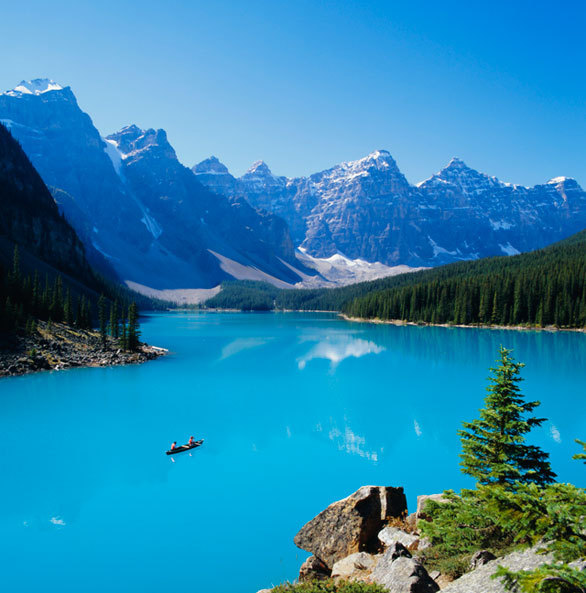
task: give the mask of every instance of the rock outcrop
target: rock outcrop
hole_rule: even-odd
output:
[[[31,335],[13,335],[10,345],[0,342],[0,377],[21,375],[46,370],[63,370],[68,368],[83,367],[113,366],[142,363],[166,354],[167,350],[142,343],[137,351],[131,352],[121,350],[116,340],[108,336],[103,342],[99,332],[72,327],[61,323],[39,321],[36,329]]]
[[[321,560],[331,569],[336,562],[356,552],[377,552],[380,545],[378,535],[387,520],[405,515],[407,509],[405,496],[402,488],[370,486],[364,486],[345,499],[333,503],[303,527],[293,539],[298,547],[311,553]]]
[[[475,552],[472,557],[470,561],[470,566],[471,570],[473,570],[488,563],[496,558],[494,554],[487,550],[480,550]]]
[[[379,559],[371,575],[371,580],[385,587],[391,593],[434,593],[439,590],[439,586],[429,575],[421,563],[412,557],[411,553],[401,543],[393,543]]]
[[[545,563],[551,562],[553,558],[551,554],[539,554],[540,546],[538,545],[528,549],[513,552],[505,556],[492,560],[455,580],[444,588],[441,592],[450,593],[507,593],[501,580],[492,578],[498,567],[502,566],[513,571],[533,570]],[[577,560],[568,565],[582,571],[586,570],[586,560]]]
[[[386,527],[377,535],[380,541],[383,545],[388,547],[395,543],[400,543],[408,549],[411,550],[417,549],[420,540],[419,536],[402,530],[395,527]]]
[[[368,577],[376,565],[378,558],[374,555],[363,552],[357,552],[335,563],[332,570],[331,576],[335,579],[362,580]]]
[[[299,582],[306,582],[314,580],[323,580],[329,578],[331,575],[331,569],[327,567],[323,561],[313,555],[312,554],[302,565],[299,574]]]
[[[470,571],[454,581],[436,570],[429,573],[423,564],[424,557],[414,557],[408,548],[420,550],[425,543],[416,530],[412,533],[394,526],[407,524],[405,498],[402,488],[365,486],[348,497],[330,505],[302,528],[295,538],[295,544],[315,554],[304,562],[300,572],[300,582],[331,577],[337,581],[345,580],[379,584],[389,593],[435,593],[441,589],[443,593],[507,593],[501,581],[492,578],[499,565],[514,571],[532,570],[553,560],[551,554],[539,553],[539,546],[519,551],[497,558],[488,550],[478,550],[470,560]],[[425,517],[425,505],[430,499],[439,502],[447,500],[442,494],[418,496],[417,514],[413,513],[410,518]],[[579,560],[569,564],[574,568],[586,571],[586,560]],[[373,527],[396,517],[401,519],[376,531]]]
[[[425,513],[425,507],[428,501],[433,501],[439,503],[448,501],[442,493],[426,495],[421,495],[417,497],[417,509],[415,515],[416,523],[420,520],[429,520],[430,516]]]

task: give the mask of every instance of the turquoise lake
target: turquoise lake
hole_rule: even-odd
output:
[[[559,480],[586,486],[584,466],[570,458],[579,450],[573,439],[586,439],[586,334],[552,333],[357,324],[326,314],[173,313],[152,315],[141,326],[147,342],[169,348],[171,355],[143,365],[53,372],[0,380],[1,488],[0,495],[0,590],[9,592],[110,593],[158,593],[180,591],[199,593],[250,593],[296,576],[306,553],[294,547],[293,538],[299,528],[330,503],[366,484],[404,486],[411,511],[417,495],[473,485],[459,470],[457,429],[463,420],[474,420],[485,396],[486,379],[500,344],[513,349],[515,358],[526,363],[522,388],[526,398],[542,400],[537,414],[548,419],[531,440],[548,451]],[[163,454],[173,440],[185,442],[191,434],[206,441],[200,449],[171,458]]]

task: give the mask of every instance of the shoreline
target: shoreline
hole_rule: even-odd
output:
[[[538,326],[504,325],[476,324],[442,324],[427,322],[415,322],[400,320],[383,320],[379,318],[367,318],[351,317],[339,312],[338,317],[350,322],[381,324],[400,326],[435,327],[453,328],[474,329],[504,330],[525,331],[544,331],[552,333],[559,332],[565,332],[586,333],[586,328],[562,328],[555,326],[548,326],[542,327]]]
[[[453,324],[445,323],[443,324],[427,322],[415,322],[399,320],[385,320],[378,318],[367,318],[351,317],[337,311],[329,310],[276,309],[264,310],[245,310],[234,308],[217,308],[183,309],[171,309],[170,311],[190,311],[220,313],[302,313],[314,313],[333,314],[340,318],[350,322],[394,325],[399,326],[405,325],[421,327],[433,327],[456,328],[526,331],[565,332],[586,333],[586,327],[582,328],[562,328],[552,325],[543,327],[539,326],[507,325],[473,324]]]
[[[109,367],[143,363],[168,354],[168,349],[141,343],[138,350],[133,352],[120,350],[116,340],[108,336],[103,343],[99,332],[71,327],[61,323],[50,323],[39,321],[37,329],[33,335],[20,335],[14,336],[0,348],[0,378],[20,376],[45,371],[57,371],[75,368]]]

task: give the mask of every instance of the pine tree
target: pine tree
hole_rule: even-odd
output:
[[[110,308],[110,313],[109,330],[110,334],[114,339],[118,339],[119,335],[118,305],[118,300],[112,302]]]
[[[127,346],[129,350],[133,351],[137,349],[139,345],[140,332],[138,318],[138,308],[134,302],[129,306],[128,317],[127,340]]]
[[[64,303],[63,312],[63,319],[64,323],[68,325],[72,325],[73,321],[72,301],[70,288],[67,288],[66,295]]]
[[[513,360],[510,355],[511,351],[500,346],[498,366],[490,369],[494,373],[489,379],[491,383],[487,389],[488,393],[485,399],[485,406],[480,412],[480,418],[469,423],[464,423],[464,430],[459,431],[462,443],[461,464],[464,472],[476,478],[480,484],[493,484],[510,485],[516,481],[543,484],[552,482],[555,477],[548,460],[548,455],[538,447],[525,444],[525,436],[533,427],[541,425],[545,420],[533,417],[525,418],[524,415],[532,412],[541,402],[525,402],[517,385],[521,381],[520,370],[524,365]]]
[[[107,331],[106,304],[106,300],[103,294],[99,296],[98,305],[98,313],[99,327],[101,339],[104,345],[106,341]]]
[[[582,460],[586,465],[586,442],[582,441],[578,439],[575,439],[575,442],[583,448],[583,452],[573,455],[572,459],[577,460]]]
[[[53,321],[61,321],[63,314],[63,306],[62,283],[62,279],[60,275],[58,275],[55,280],[51,303],[50,308],[50,316]]]
[[[19,247],[15,244],[13,252],[13,266],[12,273],[13,281],[15,284],[19,283],[21,275],[20,268],[20,260]]]
[[[120,348],[123,350],[127,350],[128,348],[127,333],[127,329],[126,318],[123,312],[122,323],[120,333],[119,342]]]

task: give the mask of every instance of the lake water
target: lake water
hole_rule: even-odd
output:
[[[328,504],[367,484],[405,486],[411,511],[417,495],[472,485],[458,470],[459,441],[456,432],[462,421],[474,419],[485,395],[486,378],[500,344],[514,348],[516,358],[525,362],[523,390],[528,398],[542,400],[539,413],[550,420],[534,432],[534,442],[548,450],[559,479],[586,486],[583,465],[569,458],[578,450],[572,439],[585,437],[586,336],[582,334],[409,327],[349,323],[327,314],[170,313],[151,316],[142,326],[147,342],[169,348],[173,354],[145,365],[45,373],[0,381],[1,488],[0,495],[0,590],[23,593],[43,591],[65,593],[157,593],[175,591],[202,593],[248,593],[294,577],[306,555],[291,543],[298,529]],[[172,459],[164,454],[173,439],[184,443],[190,435],[206,438],[203,447]]]

